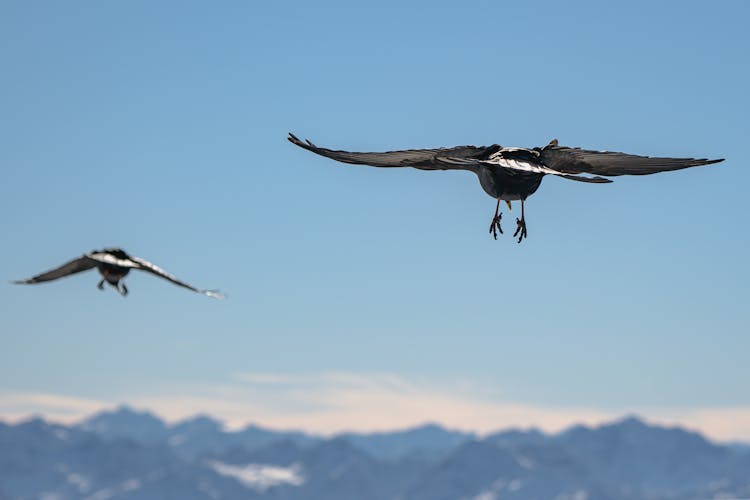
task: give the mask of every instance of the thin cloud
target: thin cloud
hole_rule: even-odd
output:
[[[40,415],[59,422],[71,422],[78,419],[83,415],[98,411],[110,405],[109,402],[79,397],[44,393],[23,393],[0,391],[0,416],[6,420],[13,421],[28,417],[32,415]]]
[[[653,423],[685,426],[719,440],[750,440],[750,408],[638,408],[625,412],[585,407],[556,407],[508,401],[497,395],[477,392],[469,381],[422,380],[389,373],[360,373],[333,372],[293,374],[259,373],[241,373],[225,384],[165,387],[119,396],[117,400],[104,400],[40,393],[22,393],[0,392],[0,418],[14,421],[32,414],[40,414],[53,420],[70,422],[105,408],[110,408],[123,401],[138,408],[150,409],[171,423],[203,412],[223,420],[229,428],[238,428],[251,423],[279,429],[297,429],[324,434],[346,431],[385,431],[433,422],[452,428],[484,433],[511,427],[536,427],[549,432],[556,432],[575,424],[597,425],[621,417],[623,413],[637,413]]]

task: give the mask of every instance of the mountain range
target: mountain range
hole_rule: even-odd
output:
[[[487,500],[508,499],[595,500],[750,498],[750,447],[714,443],[697,434],[680,428],[649,425],[634,416],[596,427],[575,426],[554,435],[535,430],[508,430],[481,437],[432,424],[401,431],[374,433],[348,433],[326,438],[302,432],[282,432],[254,426],[227,432],[220,422],[204,414],[170,426],[152,414],[122,407],[92,416],[75,425],[59,425],[36,417],[14,424],[0,423],[0,500],[37,499],[46,500],[169,499],[370,500]]]

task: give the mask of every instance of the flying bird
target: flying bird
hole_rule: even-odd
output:
[[[504,147],[496,144],[489,146],[459,146],[450,148],[420,149],[380,152],[353,152],[321,148],[309,141],[302,141],[290,133],[287,139],[292,143],[311,152],[345,163],[383,167],[411,167],[423,170],[467,170],[476,174],[482,187],[487,194],[497,201],[495,212],[488,231],[497,239],[498,232],[502,234],[500,202],[505,200],[510,210],[512,201],[521,200],[521,217],[516,219],[516,230],[514,234],[519,243],[527,236],[524,201],[536,191],[545,175],[553,175],[575,181],[593,183],[609,183],[614,181],[605,178],[623,175],[643,175],[717,163],[724,160],[684,158],[653,157],[606,151],[598,151],[562,146],[554,138],[547,146],[534,148]]]
[[[99,251],[92,251],[51,270],[28,279],[15,281],[16,284],[33,284],[55,280],[67,276],[96,268],[103,277],[97,286],[100,290],[104,290],[104,283],[106,282],[116,289],[123,297],[129,293],[122,279],[133,269],[145,271],[169,281],[177,285],[214,298],[224,298],[223,294],[214,290],[201,290],[180,280],[153,264],[143,259],[129,255],[123,250],[119,248],[107,248]]]

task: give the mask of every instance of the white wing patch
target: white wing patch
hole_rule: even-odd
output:
[[[109,253],[103,252],[93,252],[86,255],[91,259],[102,263],[114,265],[122,267],[131,268],[136,268],[140,266],[137,263],[130,259],[119,259]]]
[[[490,156],[488,160],[478,162],[485,165],[498,167],[512,171],[537,173],[542,175],[547,174],[555,175],[564,178],[581,182],[594,183],[611,183],[612,181],[603,177],[597,176],[592,177],[588,176],[576,175],[559,171],[546,166],[538,161],[532,161],[504,158],[503,153],[517,148],[506,148],[504,151],[500,151]],[[531,151],[531,153],[538,155],[535,151]]]
[[[480,162],[487,165],[492,165],[513,170],[556,175],[565,176],[565,173],[561,172],[539,164],[521,160],[510,159],[502,157],[502,151],[492,155],[486,160]]]

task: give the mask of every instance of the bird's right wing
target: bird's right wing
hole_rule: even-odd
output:
[[[577,174],[584,173],[607,176],[634,175],[645,175],[717,163],[724,159],[653,157],[636,155],[617,152],[588,150],[552,145],[540,149],[540,158],[545,165],[566,174]]]
[[[145,271],[169,281],[176,285],[186,288],[193,291],[213,298],[224,299],[226,296],[217,290],[206,290],[200,289],[180,280],[154,264],[144,259],[130,256],[130,258],[136,265],[133,267]]]
[[[441,158],[454,158],[477,159],[487,156],[487,151],[495,148],[493,147],[460,146],[451,148],[421,149],[378,152],[354,152],[321,148],[309,141],[303,141],[290,133],[287,139],[292,143],[302,148],[322,156],[346,163],[382,167],[411,167],[426,170],[474,170],[476,165],[472,162],[463,163],[441,162]]]
[[[54,269],[25,280],[13,281],[17,284],[31,284],[49,281],[57,279],[91,269],[97,266],[96,262],[85,255],[84,255],[76,259],[70,261]]]

